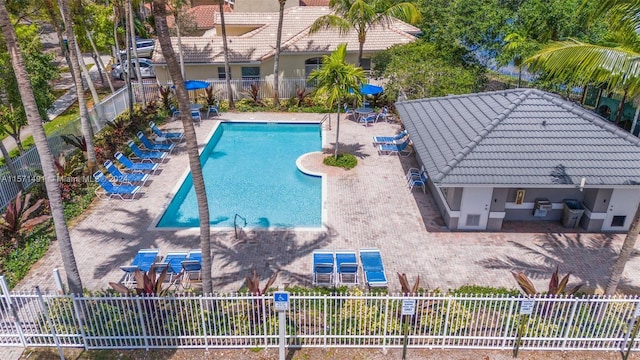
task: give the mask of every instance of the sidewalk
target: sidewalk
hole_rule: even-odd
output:
[[[77,99],[76,90],[70,73],[62,73],[61,78],[53,88],[57,90],[65,89],[68,91],[55,101],[50,109],[47,112],[49,122],[54,119],[68,109]],[[100,83],[100,77],[97,69],[97,65],[94,64],[93,58],[89,55],[85,55],[84,60],[86,65],[91,67],[89,70],[90,75],[96,85]],[[2,141],[5,147],[9,152],[17,147],[15,140],[11,137],[7,137]],[[22,129],[20,138],[23,141],[32,134],[29,126],[26,126]],[[103,54],[102,60],[106,67],[110,61],[111,57]],[[107,73],[103,73],[103,76],[111,76]],[[86,90],[86,80],[84,83]]]

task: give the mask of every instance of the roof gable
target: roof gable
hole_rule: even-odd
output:
[[[495,185],[568,185],[579,184],[583,176],[590,185],[623,185],[640,184],[640,140],[591,112],[549,93],[533,89],[518,89],[513,90],[407,101],[395,104],[418,153],[434,183],[444,185],[490,184]]]

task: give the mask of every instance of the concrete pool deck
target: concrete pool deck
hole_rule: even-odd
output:
[[[605,286],[610,269],[624,238],[624,234],[596,234],[564,229],[556,222],[506,223],[502,232],[451,232],[446,229],[429,192],[425,194],[419,189],[409,190],[404,182],[407,168],[417,166],[415,157],[379,156],[371,143],[373,135],[393,135],[399,130],[399,124],[379,123],[366,127],[342,118],[340,125],[340,151],[355,154],[360,164],[350,171],[324,167],[320,162],[322,155],[308,156],[301,160],[305,167],[327,172],[326,200],[323,206],[328,215],[324,231],[248,231],[235,238],[234,231],[212,230],[213,286],[216,292],[234,292],[242,287],[245,277],[255,268],[263,281],[280,269],[276,284],[311,285],[311,254],[315,249],[344,250],[372,247],[380,247],[391,291],[400,290],[396,272],[406,273],[411,281],[420,275],[421,287],[447,289],[469,284],[513,288],[517,287],[510,270],[525,270],[539,289],[546,289],[551,272],[559,264],[561,275],[572,272],[570,284],[585,283],[588,289]],[[151,226],[189,166],[184,141],[176,149],[144,190],[144,196],[136,201],[98,200],[72,227],[71,236],[84,287],[90,290],[106,289],[110,281],[119,282],[124,275],[119,266],[129,264],[139,249],[158,248],[161,254],[200,247],[198,229],[158,230]],[[59,268],[64,280],[64,271],[56,242],[14,290],[33,290],[37,284],[43,290],[54,290],[53,269]],[[206,139],[217,120],[320,121],[324,114],[270,113],[224,113],[220,118],[206,119],[196,129],[200,143]],[[636,257],[629,261],[619,288],[626,292],[640,293],[640,259]],[[332,113],[332,130],[325,133],[324,144],[329,152],[333,148],[337,127]],[[181,130],[181,123],[173,121],[162,127],[169,130]]]

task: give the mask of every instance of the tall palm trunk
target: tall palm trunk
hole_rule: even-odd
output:
[[[137,49],[135,28],[133,6],[132,8],[131,0],[129,0],[127,5],[129,8],[128,15],[129,13],[128,24],[131,30],[131,39],[133,55],[135,59],[137,64],[139,64],[138,60],[139,61]],[[141,73],[141,69],[139,65],[135,65],[134,70],[136,75],[139,93],[142,100],[143,107],[146,108],[147,106],[146,95],[145,97],[143,83]]]
[[[89,41],[93,51],[95,55],[95,61],[99,71],[102,77],[102,71],[104,71],[111,93],[114,93],[115,91],[113,84],[109,75],[109,71],[106,68],[98,50],[94,43],[93,38],[89,29],[85,26],[86,35]],[[104,87],[104,82],[103,85]]]
[[[133,121],[134,96],[132,88],[130,72],[131,66],[131,59],[130,26],[125,26],[125,39],[126,65],[128,72],[123,72],[125,83],[127,88],[128,96],[129,120]],[[129,7],[124,4],[125,25],[129,16]],[[124,69],[125,61],[121,62],[122,69]]]
[[[212,293],[211,269],[210,226],[208,203],[207,199],[195,130],[190,114],[189,98],[176,56],[172,46],[166,19],[166,0],[153,0],[156,33],[172,80],[174,84],[184,129],[191,173],[197,200],[200,224],[200,245],[203,257],[202,270],[203,293],[208,294]]]
[[[361,30],[358,35],[359,46],[358,55],[358,67],[362,67],[363,50],[365,41],[366,41],[366,32],[363,30]]]
[[[81,73],[83,75],[92,96],[93,101],[94,105],[94,109],[99,119],[103,120],[103,114],[102,109],[98,105],[100,102],[99,96],[95,87],[95,85],[87,67],[77,41],[76,42],[76,52],[78,55],[78,63],[80,67]]]
[[[281,46],[281,37],[282,33],[283,21],[284,7],[286,3],[286,0],[279,0],[279,19],[278,24],[276,44],[276,48],[274,60],[274,107],[279,109],[279,61]]]
[[[606,287],[605,294],[608,295],[613,295],[616,293],[617,287],[623,273],[625,266],[634,250],[638,235],[640,234],[640,205],[637,209],[629,230],[626,236],[619,254],[611,270],[611,274]]]
[[[619,104],[616,116],[615,123],[616,125],[619,124],[622,116],[623,115],[624,107],[626,100],[628,92],[625,88],[622,99]]]
[[[225,63],[225,75],[229,105],[229,109],[234,109],[235,107],[233,97],[233,91],[231,87],[231,73],[228,52],[226,29],[224,17],[224,0],[218,0],[220,16],[222,36],[223,40],[223,48]]]
[[[63,56],[66,62],[69,69],[71,69],[71,62],[68,51],[68,45],[65,45],[63,38],[62,28],[60,24],[58,16],[56,12],[55,7],[54,0],[43,0],[43,3],[50,21],[56,32],[58,38],[58,42]],[[73,76],[73,73],[70,74]]]
[[[5,39],[18,84],[18,88],[23,102],[27,119],[31,128],[37,150],[40,157],[46,188],[60,252],[67,278],[69,291],[73,294],[82,294],[82,283],[76,263],[69,233],[65,220],[60,189],[59,189],[52,155],[50,151],[40,116],[21,52],[18,47],[15,31],[11,25],[4,0],[0,0],[0,26]]]
[[[67,0],[59,0],[64,24],[66,24],[66,33],[68,41],[70,58],[71,58],[71,70],[74,75],[75,85],[80,111],[82,133],[86,141],[87,147],[87,167],[92,173],[96,165],[96,156],[93,138],[93,131],[88,113],[86,102],[84,95],[84,91],[82,79],[80,71],[79,58],[80,54],[77,53],[76,39],[73,29],[73,23],[71,20],[69,5]]]
[[[340,112],[342,108],[342,104],[339,98],[337,102],[338,106],[337,110],[336,131],[336,138],[334,154],[334,158],[337,159],[338,153],[339,142],[340,124]]]

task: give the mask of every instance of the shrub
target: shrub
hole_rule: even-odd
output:
[[[350,169],[354,168],[357,164],[357,159],[354,155],[350,154],[338,154],[337,158],[333,156],[329,156],[324,158],[323,162],[325,165],[339,167],[346,169]]]

